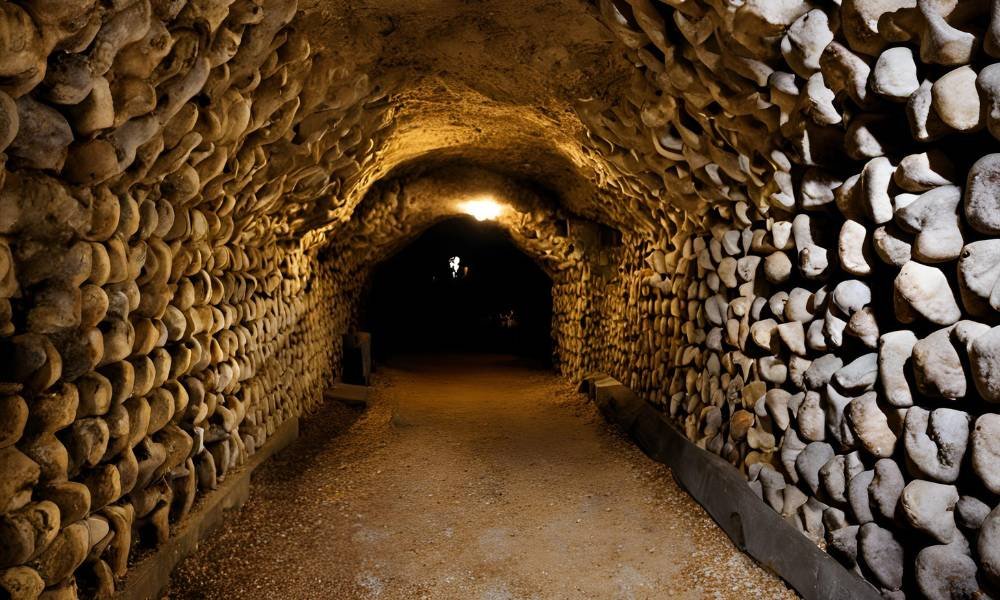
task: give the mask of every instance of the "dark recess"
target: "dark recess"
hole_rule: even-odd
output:
[[[547,365],[551,364],[552,345],[551,334],[552,305],[551,280],[538,264],[519,250],[500,226],[489,222],[480,223],[469,217],[457,217],[436,224],[373,271],[359,315],[362,328],[372,332],[372,352],[377,360],[384,360],[395,354],[434,353],[495,353],[512,354]],[[459,277],[454,277],[449,266],[449,257],[460,256]],[[504,315],[511,315],[514,322],[505,322]]]

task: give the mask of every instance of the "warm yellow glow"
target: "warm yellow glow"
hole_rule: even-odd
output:
[[[494,220],[499,217],[503,210],[503,206],[491,199],[478,199],[476,200],[470,200],[465,202],[460,205],[460,209],[467,214],[471,215],[479,221]]]

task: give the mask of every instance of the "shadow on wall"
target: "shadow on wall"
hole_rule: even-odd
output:
[[[511,242],[501,227],[489,222],[480,223],[467,216],[444,221],[430,228],[412,243],[378,266],[368,281],[359,316],[362,327],[372,333],[373,352],[376,359],[384,360],[394,354],[433,353],[505,353],[551,364],[552,282],[546,273]]]

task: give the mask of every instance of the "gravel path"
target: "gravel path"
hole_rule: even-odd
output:
[[[256,474],[250,501],[218,534],[178,568],[170,590],[170,598],[325,599],[453,599],[457,600],[707,598],[796,598],[794,593],[736,549],[699,506],[676,485],[666,467],[653,462],[605,424],[593,406],[554,375],[522,366],[510,359],[493,357],[397,361],[378,373],[370,408],[360,416],[334,402],[306,420],[301,438]]]

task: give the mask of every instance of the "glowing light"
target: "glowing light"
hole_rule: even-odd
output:
[[[452,279],[457,279],[461,260],[457,255],[453,257],[449,258],[448,262],[452,275]]]
[[[472,216],[479,221],[494,220],[499,217],[503,210],[502,206],[492,199],[478,199],[464,202],[460,207],[463,212]]]

